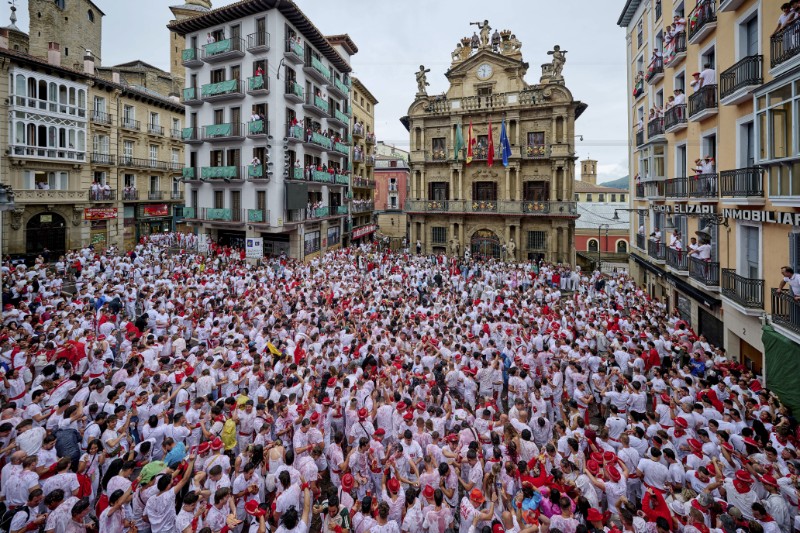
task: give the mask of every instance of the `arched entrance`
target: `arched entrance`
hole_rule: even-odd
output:
[[[492,258],[501,259],[501,245],[500,240],[495,233],[487,229],[483,229],[475,232],[471,237],[470,246],[471,254],[474,259],[488,259]]]
[[[31,254],[40,254],[46,247],[51,253],[51,257],[63,254],[66,250],[66,243],[67,227],[65,219],[60,215],[54,212],[45,212],[36,215],[29,220],[26,225],[26,253]]]

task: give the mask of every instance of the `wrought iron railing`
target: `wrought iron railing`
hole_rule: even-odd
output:
[[[720,262],[707,261],[693,256],[689,258],[689,273],[690,277],[708,287],[718,287],[720,282]]]
[[[704,111],[716,109],[718,108],[717,92],[717,84],[707,85],[702,87],[696,92],[689,97],[689,117],[692,118]]]
[[[739,90],[745,87],[759,85],[763,82],[763,55],[752,55],[742,59],[726,70],[720,75],[719,94],[720,99],[724,99]]]
[[[721,291],[723,295],[743,307],[753,309],[763,309],[764,305],[764,295],[765,281],[762,279],[753,279],[738,275],[734,269],[723,268],[721,271]]]
[[[725,197],[741,198],[750,197],[764,197],[764,179],[763,181],[764,169],[761,167],[749,167],[740,169],[724,171],[720,173],[720,196]]]
[[[796,301],[791,291],[783,290],[772,288],[771,293],[772,312],[771,317],[773,323],[791,330],[796,333],[800,334],[800,301]]]

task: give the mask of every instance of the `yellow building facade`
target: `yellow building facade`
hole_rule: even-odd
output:
[[[730,357],[760,372],[764,368],[762,324],[770,321],[779,333],[796,342],[800,341],[800,316],[787,294],[775,290],[782,280],[781,267],[790,265],[800,272],[800,139],[796,122],[800,105],[800,22],[777,31],[781,3],[761,0],[628,0],[617,23],[626,30],[629,92],[631,204],[631,272],[654,296],[663,300],[711,342],[725,347]],[[692,237],[705,250],[700,254],[688,255]]]
[[[353,168],[351,180],[352,195],[350,212],[352,218],[351,241],[356,243],[371,240],[373,234],[377,229],[374,217],[374,199],[376,183],[374,178],[376,138],[375,129],[375,107],[379,102],[358,78],[352,78],[352,85],[351,106],[353,111],[351,129],[353,140]]]
[[[449,82],[446,94],[430,97],[426,91],[428,70],[423,67],[417,72],[418,94],[403,122],[410,131],[410,195],[405,207],[409,219],[412,250],[419,243],[424,253],[464,254],[468,249],[473,257],[505,257],[509,259],[545,259],[549,261],[574,263],[576,204],[573,200],[574,162],[574,123],[587,106],[575,100],[565,84],[563,75],[564,55],[557,46],[551,53],[554,62],[544,64],[539,82],[531,85],[525,79],[528,67],[522,56],[520,43],[510,31],[495,32],[492,38],[486,20],[481,27],[481,37],[461,39],[452,55],[452,64],[445,74]],[[507,166],[502,165],[501,128],[505,119],[510,153]],[[467,163],[470,128],[472,132],[472,162]],[[494,162],[489,166],[489,124]]]

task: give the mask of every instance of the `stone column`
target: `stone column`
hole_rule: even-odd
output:
[[[418,196],[421,198],[427,199],[427,189],[425,185],[425,170],[424,168],[420,170],[420,172],[418,187]]]
[[[462,200],[466,199],[463,190],[463,173],[460,167],[457,171],[458,190],[456,191],[456,195],[455,199]]]
[[[563,121],[562,140],[563,143],[568,144],[568,134],[569,136],[568,127],[568,119],[566,116],[562,117]]]
[[[563,249],[562,228],[558,227],[556,230],[556,253],[555,262],[560,262],[563,253]]]
[[[508,200],[512,199],[511,195],[510,172],[510,168],[506,166],[505,171],[505,182],[504,199]]]
[[[562,244],[563,257],[562,260],[564,262],[569,262],[569,259],[572,253],[572,251],[569,246],[569,242],[568,240],[569,236],[569,232],[567,228],[562,228],[561,233],[561,237],[563,241]]]
[[[455,189],[457,185],[457,178],[454,174],[454,170],[450,169],[448,178],[449,184],[449,197],[455,199],[454,195]]]
[[[523,196],[523,191],[522,178],[520,172],[522,171],[518,165],[514,169],[515,174],[516,196],[516,200],[521,201]]]
[[[465,239],[465,234],[463,217],[459,225],[459,240],[461,248],[460,249],[460,253],[463,258],[463,254],[469,245]]]

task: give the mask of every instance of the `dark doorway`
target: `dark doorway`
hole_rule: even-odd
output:
[[[51,257],[57,257],[65,252],[67,247],[66,240],[66,234],[67,228],[65,219],[59,214],[52,212],[45,212],[32,217],[28,222],[26,226],[26,252],[29,254],[40,254],[46,247],[51,253]]]

